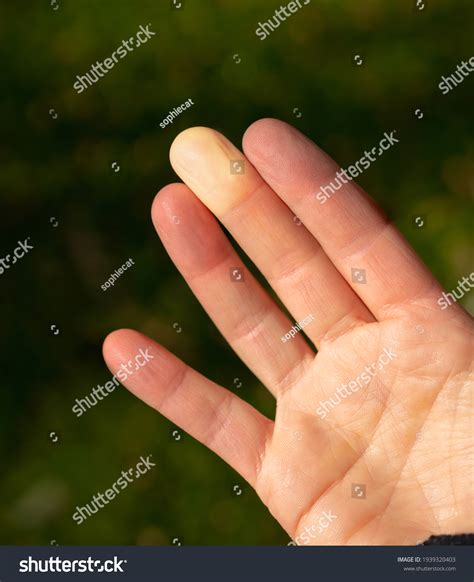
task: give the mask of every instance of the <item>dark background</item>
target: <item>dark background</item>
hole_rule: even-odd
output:
[[[102,358],[101,344],[108,331],[127,326],[149,334],[213,380],[235,391],[272,416],[273,400],[245,368],[212,325],[167,256],[150,222],[150,206],[155,193],[175,178],[168,161],[169,146],[179,131],[196,124],[218,128],[238,145],[248,124],[261,117],[274,116],[296,125],[344,166],[360,158],[364,150],[375,145],[386,131],[396,130],[400,143],[378,159],[358,181],[378,201],[449,290],[472,269],[470,243],[474,165],[472,130],[473,78],[443,97],[438,87],[442,75],[454,73],[457,64],[472,57],[474,6],[471,0],[425,1],[421,11],[414,0],[312,0],[263,42],[254,34],[259,22],[268,19],[281,4],[268,0],[238,2],[183,0],[184,8],[175,11],[168,0],[55,0],[0,2],[1,95],[0,258],[28,236],[35,249],[0,276],[1,319],[0,484],[0,544],[173,544],[243,544],[285,544],[289,539],[242,479],[213,454],[182,432],[178,442],[171,436],[176,427],[120,388],[79,419],[71,411],[74,402],[111,378]],[[152,454],[157,466],[80,527],[71,519],[77,505],[86,505],[95,493],[105,490],[143,455]],[[148,24],[157,35],[118,63],[95,85],[78,95],[72,84],[98,60],[103,61],[126,39]],[[158,126],[169,111],[191,97],[195,104],[164,130]],[[130,257],[137,263],[104,293],[99,286]],[[474,292],[461,302],[474,307]],[[416,216],[422,216],[423,226],[415,226]],[[363,64],[356,66],[354,56],[361,55]]]

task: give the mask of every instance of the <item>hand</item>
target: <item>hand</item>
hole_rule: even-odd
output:
[[[155,197],[151,216],[158,233],[174,263],[232,348],[277,399],[276,418],[272,422],[236,395],[215,384],[137,331],[120,330],[109,335],[104,344],[104,356],[112,372],[146,346],[153,359],[123,382],[129,390],[218,454],[249,482],[273,515],[298,544],[339,545],[418,544],[431,535],[473,532],[472,319],[455,303],[442,310],[443,290],[394,226],[383,215],[365,193],[349,179],[323,203],[314,194],[334,179],[340,168],[301,133],[279,120],[259,120],[248,129],[242,141],[245,154],[244,165],[236,165],[231,160],[244,160],[244,156],[222,135],[208,128],[186,129],[173,143],[170,156],[173,167],[185,184],[169,184]],[[261,271],[293,317],[289,319],[250,273],[246,270],[215,218],[219,219]],[[293,322],[299,321],[317,354]],[[232,280],[231,272],[237,267],[244,280]]]

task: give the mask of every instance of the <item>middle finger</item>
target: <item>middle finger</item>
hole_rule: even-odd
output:
[[[172,145],[170,155],[172,166],[180,177],[225,226],[267,279],[298,323],[306,320],[305,334],[316,344],[329,332],[336,335],[357,324],[373,321],[373,317],[337,270],[316,240],[268,185],[245,157],[232,143],[219,133],[209,128],[198,127],[187,130],[178,135]]]

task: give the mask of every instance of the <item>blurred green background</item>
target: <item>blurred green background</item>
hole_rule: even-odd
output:
[[[238,145],[247,126],[259,117],[275,116],[296,125],[345,166],[378,142],[384,132],[396,129],[400,142],[362,174],[359,183],[380,203],[449,290],[471,271],[472,196],[474,183],[473,76],[444,97],[437,87],[441,76],[453,73],[458,63],[472,56],[474,5],[471,0],[425,1],[421,11],[414,1],[361,0],[312,0],[263,42],[254,34],[259,22],[268,19],[280,5],[269,0],[238,2],[183,0],[182,10],[172,10],[170,0],[58,0],[2,2],[0,18],[2,76],[1,107],[1,207],[0,257],[12,251],[18,241],[30,236],[35,249],[0,277],[1,319],[2,397],[0,407],[0,543],[27,544],[183,544],[285,544],[289,539],[251,490],[231,468],[182,431],[179,441],[171,436],[176,427],[120,388],[79,419],[71,411],[74,402],[111,377],[101,357],[101,342],[108,332],[119,327],[136,328],[158,340],[201,372],[238,393],[269,416],[275,411],[271,398],[227,346],[171,263],[152,227],[149,210],[154,194],[166,183],[176,180],[168,161],[168,148],[178,132],[192,125],[208,125],[222,131]],[[76,506],[87,504],[95,493],[109,488],[122,472],[150,453],[158,466],[79,527],[71,518]],[[157,35],[118,63],[103,79],[79,95],[72,84],[96,62],[110,56],[120,43],[148,23]],[[99,287],[129,256],[137,263],[106,293]],[[169,111],[190,97],[196,104],[163,130],[158,126]],[[462,303],[473,308],[474,295],[466,295]],[[421,229],[414,224],[416,216],[424,217]],[[364,60],[358,67],[353,60],[357,54]]]

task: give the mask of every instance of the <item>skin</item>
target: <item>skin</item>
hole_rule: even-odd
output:
[[[190,128],[176,137],[170,152],[171,164],[184,183],[168,185],[157,194],[152,209],[153,223],[167,251],[198,299],[237,354],[277,399],[275,419],[271,421],[233,393],[207,379],[151,339],[134,330],[118,330],[109,335],[104,344],[104,357],[112,373],[147,346],[154,359],[126,380],[126,388],[218,454],[250,483],[266,506],[293,539],[317,524],[325,511],[338,516],[308,543],[319,545],[354,545],[417,544],[432,535],[473,532],[472,319],[457,303],[442,311],[437,302],[443,290],[395,227],[352,180],[321,205],[313,194],[334,177],[340,167],[300,132],[280,121],[265,118],[250,126],[243,139],[244,156],[224,136],[208,128]],[[266,278],[292,316],[288,318],[244,266],[221,229],[220,220]],[[345,398],[322,419],[315,410],[335,393],[338,386],[356,380],[368,365],[375,372],[367,384]],[[279,339],[310,313],[315,319],[285,344]],[[397,356],[380,369],[374,364],[386,348]],[[245,173],[230,174],[230,161],[245,159]],[[366,270],[366,284],[351,281],[351,268]],[[352,496],[352,484],[365,484],[365,499]],[[237,267],[243,270],[244,282],[232,282],[229,272]]]

